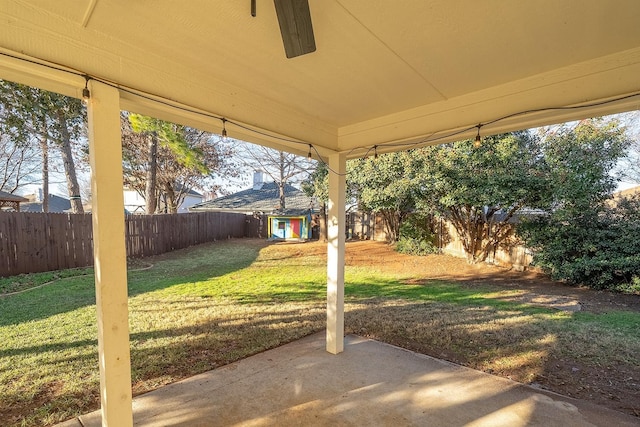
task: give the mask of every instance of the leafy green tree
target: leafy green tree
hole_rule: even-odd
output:
[[[540,198],[544,188],[541,154],[536,138],[526,132],[486,137],[483,145],[477,148],[469,141],[388,154],[347,162],[347,185],[349,196],[357,200],[360,209],[382,213],[389,241],[398,241],[403,222],[412,213],[446,216],[453,223],[461,237],[470,262],[483,261],[493,248],[507,237],[511,229],[509,223],[515,212]],[[319,168],[309,185],[309,191],[321,198],[326,190],[326,172]]]
[[[432,228],[432,220],[431,216],[417,213],[408,217],[400,226],[399,239],[396,245],[396,250],[401,253],[405,253],[415,255],[426,255],[438,252],[437,237]]]
[[[41,102],[51,121],[49,128],[50,138],[58,148],[63,164],[66,178],[67,188],[70,198],[71,206],[73,213],[83,213],[83,209],[73,152],[74,146],[79,146],[86,135],[86,109],[80,100],[49,92],[42,91]]]
[[[573,284],[580,284],[599,289],[625,290],[636,283],[635,292],[640,292],[640,219],[640,197],[622,199],[618,204],[611,206],[603,203],[586,210],[569,212],[564,209],[520,226],[520,232],[531,248],[535,250],[535,264],[550,274],[552,278],[566,281]]]
[[[554,278],[598,288],[615,287],[619,284],[629,282],[640,274],[638,237],[639,233],[638,209],[640,205],[637,200],[625,201],[615,205],[610,199],[617,182],[610,172],[623,155],[630,142],[624,130],[617,122],[592,119],[583,121],[574,127],[566,125],[547,131],[542,143],[548,170],[547,186],[549,196],[537,207],[546,213],[522,222],[518,227],[519,234],[523,237],[527,245],[535,251],[534,262]]]
[[[616,179],[611,172],[620,159],[625,156],[625,152],[630,143],[622,126],[616,121],[606,121],[602,119],[586,119],[574,126],[566,125],[547,130],[542,142],[545,159],[549,169],[548,187],[552,197],[547,205],[542,207],[549,211],[553,210],[559,213],[573,209],[582,210],[594,207],[610,198],[617,185]]]
[[[460,237],[469,262],[473,263],[485,260],[491,251],[512,235],[514,218],[526,219],[518,228],[529,246],[535,250],[536,263],[555,277],[599,287],[619,281],[639,280],[637,255],[638,225],[633,209],[637,209],[637,201],[612,208],[608,202],[616,183],[610,172],[624,154],[629,142],[624,129],[614,121],[591,119],[577,123],[543,129],[539,134],[525,131],[487,137],[480,147],[474,147],[470,140],[348,163],[348,180],[363,209],[382,211],[390,225],[392,237],[394,224],[400,229],[409,212],[444,216],[451,221]],[[322,194],[326,172],[320,172],[312,183],[315,191]],[[423,250],[413,244],[409,250]]]
[[[424,158],[421,174],[422,190],[418,205],[418,210],[444,216],[451,221],[461,240],[469,263],[483,262],[494,248],[505,240],[511,233],[511,220],[520,209],[537,205],[545,193],[545,164],[538,139],[527,131],[485,137],[481,147],[475,147],[470,140],[425,148],[420,153]]]
[[[383,154],[376,157],[350,161],[347,167],[350,192],[357,200],[360,209],[380,213],[384,220],[388,241],[395,242],[399,239],[401,223],[416,207],[416,196],[419,196],[421,179],[420,172],[421,157],[414,151]]]
[[[400,235],[401,224],[416,207],[416,198],[422,193],[420,186],[422,182],[420,175],[422,158],[417,151],[391,153],[362,159],[351,160],[347,162],[347,177],[346,181],[347,200],[362,210],[381,213],[384,223],[388,242],[396,242]],[[311,173],[308,180],[303,183],[303,189],[309,196],[314,196],[320,201],[324,203],[328,200],[328,174],[330,173],[326,164],[319,163],[315,171]]]
[[[328,240],[327,230],[328,230],[327,208],[328,194],[328,173],[329,175],[328,165],[323,162],[316,162],[316,168],[310,172],[307,178],[301,184],[301,188],[306,195],[310,197],[315,197],[320,205],[321,216],[320,220],[323,221],[320,231],[323,235],[324,240]]]
[[[324,162],[318,162],[315,169],[311,171],[306,180],[301,183],[301,187],[307,196],[314,197],[322,203],[325,204],[328,200],[328,176],[329,172],[328,167]]]

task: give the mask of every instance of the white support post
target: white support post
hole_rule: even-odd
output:
[[[89,148],[91,172],[93,237],[97,317],[102,422],[102,426],[125,427],[133,426],[128,307],[127,273],[125,241],[122,160],[119,95],[116,89],[95,81],[90,81],[91,97],[88,104]]]
[[[333,354],[341,353],[344,349],[344,291],[345,227],[346,171],[346,155],[338,153],[329,155],[329,178],[328,225],[327,229],[328,241],[327,264],[327,315],[326,350]]]

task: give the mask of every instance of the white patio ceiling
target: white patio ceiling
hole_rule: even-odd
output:
[[[211,114],[203,117],[121,91],[122,107],[220,133],[222,123],[214,117],[227,117],[230,136],[306,154],[307,144],[293,144],[244,129],[232,123],[312,144],[315,148],[343,152],[350,158],[361,156],[375,144],[380,152],[411,147],[403,144],[440,142],[474,136],[476,124],[483,124],[482,133],[486,134],[639,108],[640,96],[578,109],[551,110],[519,114],[531,110],[595,103],[640,92],[640,2],[636,0],[548,0],[522,1],[494,0],[309,0],[317,51],[291,59],[286,59],[272,0],[257,0],[257,17],[250,15],[250,0],[1,0],[0,5],[0,51],[13,56],[0,56],[0,77],[79,96],[85,82],[83,77],[49,70],[45,74],[13,57],[24,57],[69,68],[96,78]],[[492,121],[515,113],[510,119]]]

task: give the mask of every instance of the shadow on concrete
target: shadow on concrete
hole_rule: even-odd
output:
[[[319,333],[286,345],[139,396],[134,401],[134,426],[221,426],[236,425],[259,426],[328,425],[451,426],[635,426],[637,420],[629,416],[580,401],[541,391],[510,381],[385,344],[351,335],[347,337],[344,354],[332,355],[324,352],[324,333]],[[99,426],[101,421],[98,411],[67,422],[63,426]]]

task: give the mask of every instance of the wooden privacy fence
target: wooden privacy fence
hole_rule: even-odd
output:
[[[91,215],[52,214],[17,212],[0,212],[0,276],[9,276],[22,273],[48,271],[66,268],[82,267],[93,264]]]
[[[387,235],[382,217],[379,213],[359,212],[348,212],[346,218],[347,230],[347,239],[359,239],[386,240]],[[516,269],[521,270],[529,267],[533,258],[532,252],[517,241],[512,229],[510,237],[504,242],[490,252],[486,262],[501,265],[511,266]],[[441,219],[437,221],[432,219],[431,228],[436,236],[439,250],[444,253],[457,257],[466,258],[462,240],[451,222]]]
[[[0,276],[9,276],[19,274],[88,266],[93,264],[92,225],[91,214],[5,212],[0,212]],[[220,239],[248,237],[253,237],[254,223],[255,219],[240,213],[203,212],[198,213],[163,215],[130,215],[125,217],[125,238],[128,257],[141,257],[155,255],[190,246]]]
[[[514,230],[512,229],[509,237],[501,244],[494,248],[489,254],[485,262],[499,265],[509,266],[521,271],[530,266],[533,260],[533,255],[531,251],[522,244],[516,243],[517,239],[515,239]],[[438,232],[439,242],[439,247],[442,252],[457,257],[466,258],[462,240],[452,223],[448,221],[441,221]]]

